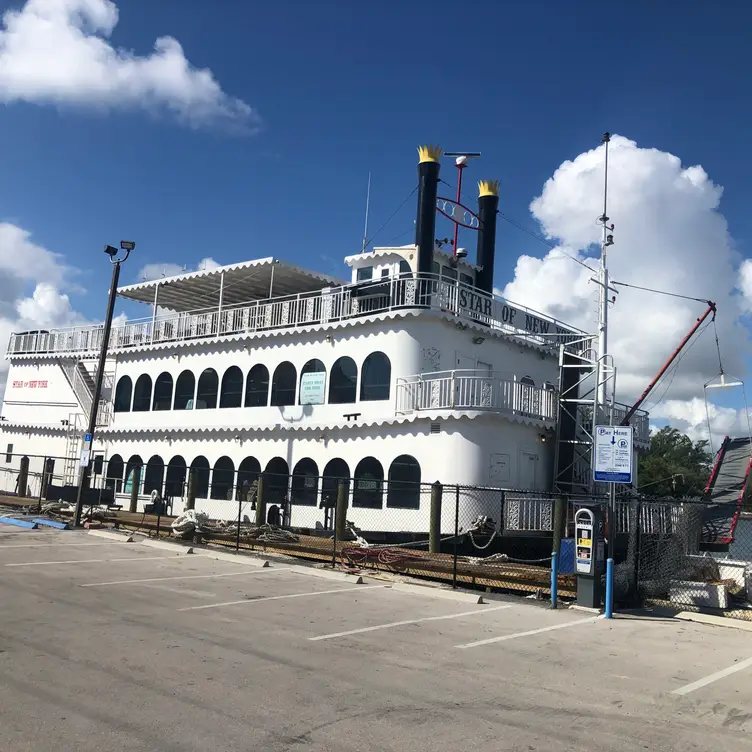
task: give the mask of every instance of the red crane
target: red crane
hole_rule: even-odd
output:
[[[716,304],[711,301],[707,301],[707,308],[701,317],[698,318],[693,326],[638,399],[628,411],[621,423],[622,426],[627,426],[634,414],[645,401],[658,382],[681,352],[686,345],[707,318],[712,315],[714,321],[716,313]]]

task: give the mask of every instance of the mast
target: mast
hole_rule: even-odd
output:
[[[598,278],[599,292],[598,352],[597,387],[597,405],[602,408],[606,406],[608,398],[607,381],[608,331],[608,308],[609,278],[607,262],[607,247],[613,244],[613,235],[608,231],[614,228],[608,226],[607,206],[608,188],[608,151],[610,139],[610,132],[603,133],[602,142],[605,146],[604,194],[603,213],[598,220],[602,225],[601,255]]]
[[[362,253],[365,253],[368,240],[368,229],[369,213],[370,201],[371,179],[371,173],[369,170],[368,177],[367,190],[367,194],[365,212],[365,222],[363,240],[362,249]]]

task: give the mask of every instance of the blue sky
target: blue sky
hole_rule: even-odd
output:
[[[361,242],[367,173],[372,172],[371,233],[378,229],[416,185],[416,145],[427,142],[484,153],[467,174],[469,195],[478,177],[501,180],[501,212],[536,232],[541,229],[528,207],[560,164],[597,146],[604,129],[623,135],[640,145],[680,156],[684,165],[700,164],[724,191],[721,206],[740,259],[749,256],[752,222],[748,210],[748,143],[741,130],[750,117],[746,47],[752,7],[690,3],[623,2],[504,2],[482,0],[462,6],[441,0],[373,4],[291,0],[266,3],[231,0],[130,0],[117,3],[119,14],[107,41],[138,56],[150,55],[157,37],[175,37],[192,66],[209,69],[224,93],[249,105],[259,116],[262,128],[250,135],[216,123],[192,128],[157,105],[151,114],[132,101],[118,108],[116,98],[98,104],[96,95],[22,96],[6,84],[0,130],[5,149],[0,178],[1,219],[32,233],[31,241],[64,256],[66,263],[81,270],[77,288],[68,289],[73,308],[92,319],[102,316],[110,271],[101,247],[127,237],[137,242],[136,252],[123,271],[123,283],[138,281],[139,270],[148,263],[175,263],[193,268],[206,255],[224,263],[272,255],[328,272],[344,273],[341,257],[357,251]],[[496,281],[501,288],[512,279],[520,254],[545,255],[546,246],[502,220],[499,230]],[[374,240],[376,244],[411,242],[415,207],[412,199]],[[2,11],[24,7],[20,2],[0,2]],[[63,0],[31,0],[48,9]],[[454,178],[448,163],[442,177]]]
[[[747,205],[747,144],[740,127],[749,119],[744,38],[751,12],[739,4],[733,14],[701,3],[685,5],[679,14],[671,3],[625,2],[478,2],[461,12],[455,2],[387,2],[376,5],[281,0],[272,4],[230,0],[133,0],[119,4],[120,17],[111,39],[113,45],[149,55],[156,36],[175,36],[193,65],[210,68],[224,91],[257,109],[264,126],[256,136],[232,136],[220,129],[182,127],[168,116],[154,118],[142,111],[100,112],[84,109],[12,102],[4,108],[0,131],[5,146],[0,188],[4,218],[32,231],[34,240],[86,269],[86,294],[75,305],[94,317],[102,306],[101,286],[110,274],[100,247],[123,237],[136,239],[139,247],[123,278],[131,282],[142,264],[158,261],[194,265],[207,254],[224,263],[270,254],[323,267],[357,249],[362,233],[366,173],[373,171],[371,227],[375,231],[415,185],[415,145],[424,142],[483,151],[483,159],[467,177],[492,176],[502,180],[501,211],[535,230],[527,206],[560,162],[596,145],[604,129],[679,155],[685,163],[700,163],[725,190],[723,208],[742,253],[751,234]],[[502,221],[497,283],[506,282],[519,253],[546,251],[534,240]],[[414,209],[411,201],[374,242],[410,242]]]

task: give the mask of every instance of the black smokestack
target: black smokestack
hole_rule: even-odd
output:
[[[425,274],[431,273],[435,241],[436,207],[440,166],[439,161],[442,151],[438,146],[422,146],[418,149],[420,157],[418,171],[419,180],[418,191],[418,206],[416,224],[415,244],[418,249],[418,260],[417,269],[418,273]]]
[[[495,251],[497,217],[499,201],[498,191],[499,187],[499,181],[479,181],[479,222],[476,263],[480,268],[476,278],[476,287],[490,294],[493,290]]]

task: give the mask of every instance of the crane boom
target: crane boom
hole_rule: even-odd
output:
[[[693,326],[639,398],[628,411],[621,423],[622,426],[627,426],[634,414],[645,401],[658,382],[681,352],[686,345],[702,324],[711,314],[715,319],[716,311],[716,304],[711,301],[707,301],[708,308],[701,317],[699,317]]]

